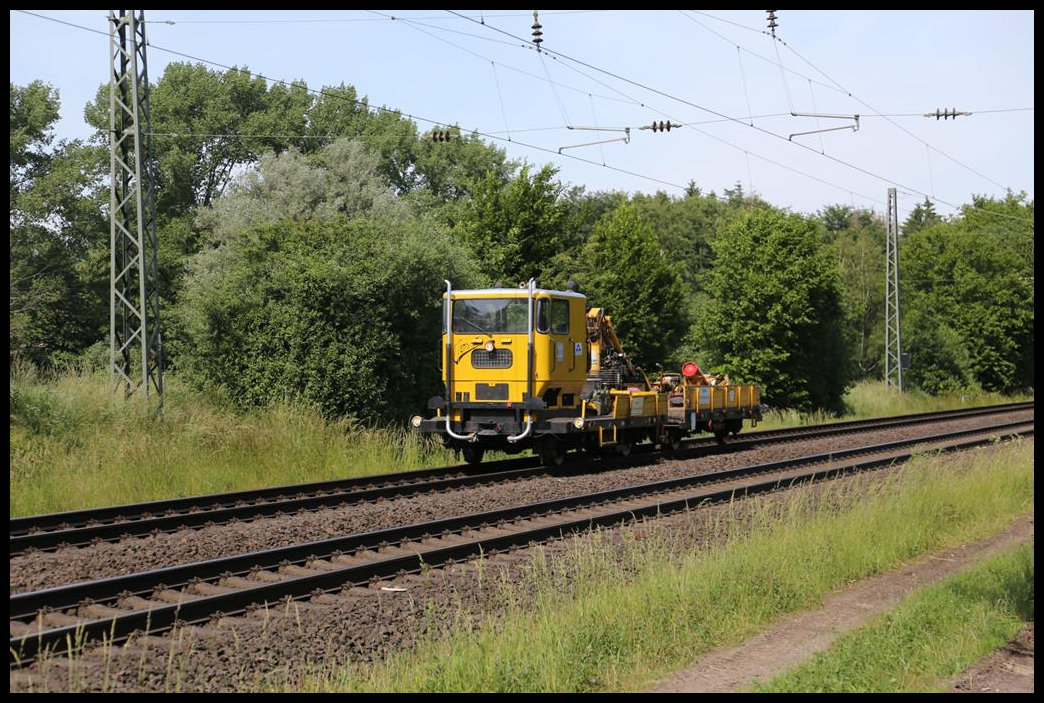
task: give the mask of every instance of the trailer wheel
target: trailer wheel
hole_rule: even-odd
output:
[[[475,466],[481,464],[485,450],[484,447],[478,446],[469,443],[463,446],[462,453],[465,460],[469,465]]]
[[[620,456],[627,457],[631,455],[636,443],[634,434],[629,430],[623,430],[622,436],[615,445],[616,451]]]

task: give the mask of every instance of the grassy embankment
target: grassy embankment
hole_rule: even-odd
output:
[[[763,422],[759,424],[758,429],[770,429],[864,418],[872,418],[956,409],[1031,400],[1032,396],[1007,397],[994,393],[979,392],[942,396],[930,396],[917,391],[898,393],[887,389],[882,382],[862,382],[849,389],[845,396],[846,413],[839,417],[820,412],[805,414],[790,410],[770,411]]]
[[[454,463],[453,454],[404,430],[360,427],[348,421],[328,421],[314,411],[286,406],[243,414],[185,386],[175,377],[166,377],[164,419],[160,423],[148,420],[133,406],[114,400],[106,377],[70,375],[44,381],[28,373],[11,378],[10,472],[10,516],[15,516],[315,481]]]
[[[868,475],[789,493],[744,501],[703,533],[720,535],[711,545],[698,551],[672,549],[667,541],[650,538],[650,526],[624,532],[623,549],[610,539],[577,539],[565,565],[548,563],[540,551],[534,560],[523,596],[516,586],[506,584],[501,604],[482,619],[484,626],[450,625],[414,649],[374,665],[340,668],[306,679],[305,688],[328,691],[544,691],[639,690],[674,669],[690,664],[703,652],[738,643],[782,615],[819,606],[826,594],[855,580],[899,566],[922,555],[993,534],[1034,507],[1033,442],[1028,442],[958,455],[918,458],[907,468],[884,477]],[[1017,570],[1012,587],[1032,592],[1032,568]],[[296,678],[284,688],[300,689]],[[992,624],[980,623],[994,635]]]
[[[331,421],[310,410],[287,406],[239,413],[227,404],[189,388],[172,375],[166,377],[164,421],[151,422],[141,416],[138,407],[114,400],[105,375],[68,375],[45,379],[28,370],[15,370],[10,379],[10,516],[26,515],[176,497],[324,480],[458,463],[452,453],[401,428],[364,427],[348,421]],[[880,383],[859,385],[848,395],[854,418],[1004,402],[1003,397],[986,395],[937,399],[908,394],[900,397],[887,392]],[[828,418],[773,413],[765,427],[820,422]]]
[[[985,561],[971,570],[913,594],[890,613],[865,627],[841,637],[825,652],[814,657],[811,661],[753,689],[758,692],[935,692],[949,690],[949,680],[957,676],[968,666],[1014,637],[1025,623],[1034,619],[1034,560],[1033,543]]]

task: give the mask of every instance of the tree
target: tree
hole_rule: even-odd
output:
[[[210,244],[221,244],[232,240],[243,231],[260,224],[292,220],[330,220],[342,217],[352,218],[376,214],[406,214],[406,208],[380,174],[379,157],[359,142],[341,138],[307,157],[293,148],[277,155],[271,152],[261,157],[259,164],[240,175],[211,207],[202,209],[197,220],[198,227],[207,232]]]
[[[569,249],[575,230],[570,207],[563,197],[564,188],[554,177],[557,171],[548,164],[532,175],[529,165],[524,165],[515,177],[505,178],[495,171],[490,171],[474,185],[471,195],[456,212],[454,230],[471,249],[477,260],[481,261],[488,281],[500,280],[513,284],[535,277],[546,284],[562,276],[555,268],[556,256]]]
[[[662,192],[649,196],[638,194],[631,199],[643,220],[649,224],[656,233],[668,256],[679,264],[679,271],[689,295],[693,296],[701,290],[703,272],[711,266],[713,254],[710,244],[717,228],[727,212],[727,205],[713,196],[702,196],[693,183],[684,198],[673,198]]]
[[[106,302],[107,269],[95,272],[87,264],[96,250],[107,246],[108,229],[103,219],[98,192],[100,175],[96,150],[77,141],[63,141],[54,146],[53,127],[58,118],[59,96],[54,89],[37,80],[24,88],[11,83],[10,284],[10,351],[12,359],[21,358],[43,366],[65,363],[102,336],[101,326],[107,321]]]
[[[819,225],[798,215],[761,208],[740,213],[719,232],[713,246],[717,258],[704,283],[713,300],[697,316],[696,331],[701,346],[709,350],[734,380],[763,384],[765,401],[775,406],[802,410],[839,410],[849,375],[842,333],[843,316],[837,266],[822,243]]]
[[[1034,387],[1034,226],[1033,205],[1024,194],[1009,194],[1002,200],[975,198],[972,204],[963,206],[958,217],[904,235],[900,251],[906,309],[934,321],[935,325],[954,332],[946,337],[962,348],[948,351],[947,358],[965,359],[976,383],[986,390],[1009,393]],[[936,379],[935,384],[953,386],[964,382],[963,372],[954,371],[954,364],[944,364],[917,372]],[[906,343],[914,365],[932,362],[939,354],[919,346],[915,335]]]
[[[293,150],[263,156],[258,166],[241,175],[212,206],[201,211],[198,224],[208,235],[205,247],[191,259],[183,291],[173,311],[170,340],[179,370],[203,386],[220,389],[241,405],[263,405],[285,399],[314,405],[329,415],[350,415],[370,421],[399,419],[416,411],[438,389],[441,294],[446,277],[463,286],[475,282],[474,266],[467,252],[430,218],[417,218],[382,177],[380,157],[358,141],[340,139],[307,156]]]
[[[666,365],[677,361],[678,348],[688,326],[688,319],[683,285],[674,265],[664,254],[656,234],[640,217],[634,204],[624,204],[602,218],[593,230],[584,252],[584,271],[580,279],[591,305],[603,307],[611,317],[615,327],[628,352],[637,363],[649,366],[658,363]]]
[[[302,83],[291,91],[281,87],[270,90],[264,78],[251,76],[248,69],[233,68],[224,72],[212,71],[202,64],[170,63],[162,76],[150,89],[152,152],[156,162],[157,214],[162,217],[180,216],[209,205],[220,195],[241,166],[253,163],[266,151],[280,151],[292,145],[294,135],[305,134],[305,112],[312,102]],[[96,128],[98,141],[108,145],[109,113],[109,86],[102,85],[95,101],[86,110],[88,122]]]
[[[188,280],[172,318],[180,330],[176,344],[179,370],[201,386],[220,390],[240,406],[261,406],[281,401],[309,404],[332,416],[349,415],[365,421],[401,420],[417,411],[438,390],[440,375],[438,368],[443,278],[466,285],[475,279],[470,258],[443,231],[414,219],[375,216],[366,219],[288,221],[251,227],[221,246],[221,257],[203,259]]]
[[[919,306],[910,306],[903,320],[904,333],[903,338],[904,349],[911,355],[911,367],[904,372],[904,384],[933,395],[948,394],[977,389],[978,385],[975,379],[970,356],[965,346],[963,336],[945,322],[940,320],[928,310]]]
[[[903,235],[910,235],[922,229],[941,222],[942,218],[935,212],[933,203],[926,197],[924,203],[915,205],[915,206],[903,224],[902,231]]]
[[[817,217],[824,225],[825,240],[835,256],[840,277],[844,315],[844,334],[847,348],[846,357],[850,363],[853,380],[879,377],[884,355],[884,289],[885,223],[870,210],[853,208],[846,205],[833,205],[822,209]]]

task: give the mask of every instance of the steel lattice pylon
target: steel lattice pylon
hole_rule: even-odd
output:
[[[891,187],[888,191],[888,210],[886,256],[885,321],[885,377],[886,387],[896,386],[901,393],[903,387],[902,370],[903,372],[900,326],[900,307],[898,253],[898,222],[896,189]]]
[[[157,241],[154,208],[154,183],[151,157],[144,11],[110,10],[110,159],[111,163],[110,214],[111,251],[110,326],[110,377],[114,392],[123,386],[127,397],[139,392],[148,411],[159,414],[162,409],[163,386],[162,375],[163,359],[159,309]]]

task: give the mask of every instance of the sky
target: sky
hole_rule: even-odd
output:
[[[392,107],[413,118],[422,132],[450,125],[477,132],[518,161],[556,165],[560,181],[588,190],[680,194],[692,182],[705,193],[737,188],[795,212],[813,213],[835,203],[885,212],[888,188],[897,188],[900,221],[927,197],[946,216],[976,196],[1003,197],[1007,190],[1033,197],[1034,11],[775,10],[774,38],[765,10],[703,11],[537,11],[543,42],[533,43],[533,10],[147,11],[148,71],[155,83],[169,62],[200,62],[219,72],[235,65],[275,81],[304,80],[312,90],[349,83],[374,106]],[[11,10],[11,82],[21,86],[38,79],[56,88],[63,103],[57,138],[86,138],[83,108],[110,74],[107,10]],[[938,120],[937,109],[972,113]],[[648,130],[653,123],[671,122],[671,131]]]

